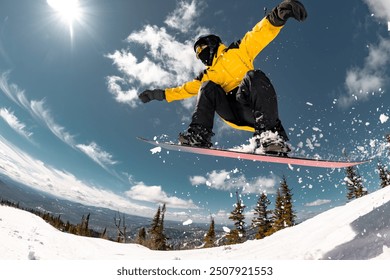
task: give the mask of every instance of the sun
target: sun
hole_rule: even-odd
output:
[[[47,0],[47,3],[59,14],[61,18],[69,24],[72,24],[74,20],[79,20],[81,16],[81,11],[80,7],[79,2],[78,0]]]
[[[48,5],[56,11],[61,19],[69,26],[69,29],[71,37],[73,37],[73,25],[74,21],[81,21],[82,11],[78,0],[47,0]]]

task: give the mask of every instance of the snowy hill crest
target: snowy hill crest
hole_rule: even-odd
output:
[[[356,260],[375,259],[390,259],[390,186],[323,213],[296,226],[282,230],[262,240],[248,241],[242,244],[208,249],[202,249],[182,251],[153,251],[139,245],[131,244],[121,244],[101,239],[81,237],[63,233],[53,228],[37,216],[24,211],[0,205],[0,259],[6,260],[13,259],[44,259],[48,260],[57,259],[69,260],[92,259],[125,259],[144,260],[151,259],[155,260],[192,259],[269,259],[299,260],[310,259],[352,259]]]

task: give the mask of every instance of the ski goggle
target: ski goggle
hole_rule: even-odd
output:
[[[208,47],[208,45],[200,45],[196,47],[196,52],[195,50],[196,54],[196,56],[199,60],[199,56],[202,51]]]

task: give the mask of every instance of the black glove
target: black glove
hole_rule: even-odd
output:
[[[304,21],[307,17],[307,12],[303,4],[298,1],[294,0],[286,0],[282,2],[270,12],[267,16],[268,20],[270,21],[272,25],[277,26],[281,26],[285,24],[288,18],[292,17],[299,21]]]
[[[156,100],[160,101],[165,100],[165,91],[160,89],[156,89],[154,90],[146,90],[139,95],[139,97],[143,103],[146,103],[151,101],[152,100]]]

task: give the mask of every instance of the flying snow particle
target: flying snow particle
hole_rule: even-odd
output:
[[[189,219],[185,221],[181,224],[185,226],[188,225],[192,224],[194,222],[190,219]]]
[[[370,142],[370,144],[369,144],[371,148],[375,148],[376,144],[376,140],[375,139],[371,139]]]
[[[382,124],[386,122],[388,122],[386,121],[390,118],[384,114],[381,114],[379,120],[380,118],[380,120]]]
[[[160,148],[162,147],[156,147],[152,149],[150,149],[150,150],[152,154],[160,153],[162,149]]]
[[[353,182],[347,177],[345,177],[344,180],[345,182],[351,185],[353,185]]]
[[[307,138],[306,141],[306,145],[310,150],[314,150],[314,146],[311,140]]]
[[[231,230],[227,227],[223,226],[223,228],[224,232],[229,233],[230,233]]]
[[[362,146],[357,146],[357,148],[360,152],[365,153],[365,148]]]
[[[390,20],[388,23],[388,31],[390,31]]]
[[[309,102],[306,102],[306,105],[311,106],[313,106],[313,104]]]

